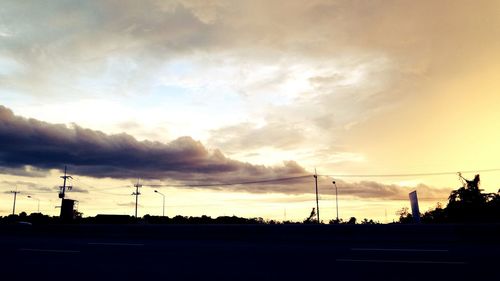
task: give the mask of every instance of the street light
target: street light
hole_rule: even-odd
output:
[[[332,181],[333,185],[335,186],[336,200],[336,215],[337,213],[336,219],[337,223],[339,222],[338,209],[338,195],[336,181]]]
[[[165,195],[160,192],[156,190],[154,190],[154,192],[160,194],[163,198],[163,218],[165,215]]]
[[[31,197],[33,196],[28,195],[27,197],[31,199],[33,199],[37,200],[37,212],[40,213],[40,200],[37,198]]]

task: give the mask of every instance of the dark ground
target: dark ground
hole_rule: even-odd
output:
[[[215,280],[500,280],[500,236],[500,224],[479,225],[48,225],[42,226],[0,225],[0,280]]]

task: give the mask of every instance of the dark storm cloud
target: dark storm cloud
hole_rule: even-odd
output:
[[[352,183],[337,180],[337,186],[340,193],[341,194],[362,198],[375,198],[391,200],[408,200],[408,193],[414,190],[417,190],[419,199],[426,200],[433,200],[446,199],[450,193],[451,189],[445,188],[435,188],[420,184],[414,187],[408,187],[392,184],[385,184],[373,181],[364,181]],[[333,188],[329,188],[326,192],[332,194],[334,193]],[[330,181],[330,186],[332,185]]]
[[[0,174],[6,174],[19,176],[36,178],[37,177],[43,177],[47,175],[48,173],[46,170],[33,167],[29,166],[19,167],[14,168],[6,167],[1,167],[0,165]]]
[[[157,180],[177,183],[170,185],[182,188],[204,188],[259,193],[309,194],[315,192],[313,176],[299,177],[309,174],[306,170],[294,161],[285,161],[282,166],[269,167],[241,162],[228,158],[219,150],[209,151],[199,142],[189,137],[181,137],[167,144],[148,141],[138,141],[128,134],[110,135],[73,125],[69,127],[16,116],[12,111],[0,105],[0,167],[11,171],[20,170],[58,169],[67,164],[71,167],[72,174],[101,178],[105,177],[116,178],[141,178],[147,181]],[[341,196],[351,196],[361,198],[376,198],[392,200],[406,199],[412,188],[369,181],[351,183],[337,180]],[[450,190],[433,188],[420,184],[416,188],[421,198],[430,200],[446,198]],[[327,177],[320,177],[319,184],[321,194],[333,195],[333,189]],[[226,184],[290,177],[294,179],[246,184]],[[75,187],[74,192],[88,193],[88,190]]]
[[[136,203],[132,201],[125,203],[117,203],[116,205],[123,207],[135,207],[135,205]],[[139,207],[143,207],[143,205],[139,204],[138,205]]]
[[[59,124],[52,124],[32,119],[28,119],[16,116],[12,111],[0,105],[0,166],[11,169],[31,166],[41,169],[59,169],[66,164],[71,165],[73,173],[95,177],[160,179],[171,178],[184,180],[202,178],[206,179],[216,175],[219,179],[226,176],[230,179],[242,179],[291,176],[305,174],[305,170],[294,162],[285,162],[284,166],[272,168],[245,163],[226,158],[220,150],[209,151],[199,142],[189,137],[181,137],[167,144],[148,141],[139,141],[127,134],[110,135],[73,125],[69,127]]]
[[[8,181],[0,181],[0,186],[5,187],[11,187],[26,188],[30,190],[30,191],[45,192],[51,192],[54,190],[48,187],[41,186],[38,184],[33,182],[16,180],[17,181],[10,181],[6,180]]]
[[[388,184],[372,181],[349,182],[341,180],[336,180],[339,196],[346,196],[355,198],[393,200],[408,200],[408,193],[415,190],[418,192],[419,199],[432,201],[437,200],[444,200],[449,196],[451,189],[447,188],[436,188],[421,184],[414,187],[403,186],[395,184]],[[311,193],[315,193],[315,185],[314,178],[311,174],[311,176],[287,182],[281,182],[279,186],[275,185],[269,185],[261,184],[251,188],[252,192],[259,193],[274,192],[278,191],[284,193],[297,195]],[[326,195],[333,196],[335,193],[331,178],[324,176],[318,176],[318,188],[320,195]],[[234,190],[241,191],[248,191],[248,186],[241,185],[233,187]]]
[[[77,187],[73,186],[71,189],[71,192],[74,193],[85,193],[85,194],[89,193],[89,190],[83,188],[79,186]],[[59,188],[58,189],[59,191]]]

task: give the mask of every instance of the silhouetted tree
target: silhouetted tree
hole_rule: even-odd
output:
[[[413,222],[413,218],[411,212],[410,214],[409,209],[408,207],[404,207],[402,208],[396,212],[396,215],[399,215],[399,222],[402,223],[411,223]]]
[[[27,217],[27,213],[23,211],[23,213],[22,211],[19,215],[19,219],[25,221]]]
[[[474,180],[468,180],[464,178],[459,174],[461,179],[463,179],[463,186],[451,192],[446,210],[447,211],[448,219],[452,222],[465,222],[482,221],[487,215],[486,210],[487,196],[481,193],[482,189],[479,189],[480,179],[479,175],[475,175]]]
[[[362,224],[368,224],[372,225],[375,224],[379,224],[379,222],[376,222],[372,220],[374,219],[369,219],[369,220],[366,218],[364,218],[361,223]]]
[[[473,180],[468,180],[464,178],[459,174],[461,180],[464,185],[451,192],[448,201],[446,208],[442,208],[441,204],[438,204],[434,210],[427,211],[422,217],[422,222],[427,223],[460,222],[500,222],[500,190],[496,193],[482,193],[483,190],[479,188],[480,184],[480,176],[476,174]],[[400,222],[411,222],[411,214],[408,213],[408,208],[404,208],[397,214],[400,215]]]
[[[447,221],[448,220],[448,216],[446,211],[442,206],[442,204],[438,202],[436,205],[435,209],[432,209],[424,213],[421,217],[421,221],[424,223],[443,223]]]
[[[316,216],[315,208],[312,208],[312,210],[308,218],[307,218],[302,222],[305,224],[316,222],[317,220],[314,219]]]

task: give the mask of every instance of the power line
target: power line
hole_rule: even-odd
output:
[[[271,183],[298,180],[308,178],[315,175],[310,174],[308,175],[302,175],[298,176],[256,180],[252,181],[228,182],[193,183],[179,184],[143,184],[143,186],[154,187],[204,187],[227,186],[246,185],[266,183]],[[429,176],[455,175],[459,172],[426,172],[424,173],[410,173],[388,174],[332,174],[316,175],[319,177],[348,178],[372,178],[395,177],[406,177]],[[110,193],[105,191],[113,189],[125,188],[130,187],[125,185],[108,187],[96,187],[83,181],[75,176],[74,180],[92,189],[91,191],[112,195],[123,195],[118,193]],[[475,173],[496,172],[500,171],[500,167],[496,169],[489,169],[475,170],[461,171],[461,173]],[[30,190],[31,193],[51,193],[55,191],[37,190]]]
[[[308,178],[315,175],[311,174],[306,175],[269,179],[265,179],[252,181],[230,182],[193,183],[179,184],[151,184],[143,183],[142,186],[155,187],[204,187],[223,186],[246,185],[264,183],[269,183],[295,180]],[[359,177],[359,178],[396,177],[429,176],[455,175],[459,172],[427,172],[423,173],[410,173],[388,174],[332,174],[316,175],[319,177],[328,177],[345,178],[350,177],[354,178]],[[124,185],[120,186],[106,187],[95,187],[82,181],[82,180],[75,178],[79,182],[95,190],[100,189],[105,189],[107,190],[130,187]],[[479,173],[500,171],[500,167],[496,169],[489,169],[477,170],[461,171],[461,173]]]
[[[346,177],[364,177],[368,178],[373,177],[401,177],[424,176],[430,176],[451,175],[455,175],[459,172],[430,172],[426,173],[412,173],[390,174],[339,174],[323,175],[319,175],[317,176],[326,177],[335,177],[339,178]],[[483,170],[477,170],[461,171],[461,173],[476,173],[493,172],[500,171],[500,169],[487,169]]]
[[[217,183],[195,184],[143,184],[144,186],[155,187],[200,187],[223,186],[244,185],[251,184],[268,183],[301,179],[308,178],[315,175],[302,175],[300,176],[279,178],[271,179],[267,179],[251,181],[233,182],[229,183],[221,182]],[[319,175],[316,176],[320,177],[335,177],[339,178],[344,177],[399,177],[422,176],[430,176],[451,175],[455,175],[459,172],[429,172],[425,173],[412,173],[390,174],[341,174]],[[500,171],[500,168],[496,169],[489,169],[477,170],[461,171],[461,173],[479,173]]]
[[[106,189],[106,190],[122,188],[127,188],[131,186],[127,185],[124,185],[108,187],[103,186],[97,187],[94,186],[85,182],[80,179],[76,177],[73,179],[84,185],[91,188],[96,189],[94,190],[101,189]]]
[[[48,193],[52,193],[52,194],[57,192],[57,190],[56,189],[52,190],[36,190],[30,189],[29,192],[29,194],[33,194]]]
[[[235,182],[227,183],[221,182],[217,183],[195,184],[143,184],[144,186],[155,187],[201,187],[222,186],[245,185],[252,184],[267,183],[293,180],[307,178],[313,176],[311,175],[301,175],[303,176],[288,177],[282,178],[268,179],[252,181]]]
[[[95,192],[108,195],[119,196],[129,196],[129,194],[127,193],[118,193],[108,192],[101,190],[94,190],[91,192]]]

